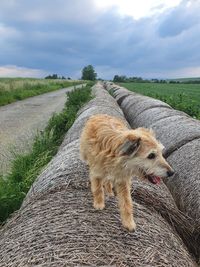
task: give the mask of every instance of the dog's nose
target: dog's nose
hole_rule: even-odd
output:
[[[168,171],[167,172],[167,176],[170,177],[174,174],[174,171],[172,170]]]

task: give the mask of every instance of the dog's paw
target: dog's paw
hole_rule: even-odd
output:
[[[123,222],[123,226],[129,231],[131,232],[135,232],[136,230],[136,225],[133,219],[131,222]]]
[[[105,208],[105,204],[104,203],[100,203],[94,202],[94,204],[93,205],[96,210],[103,210]]]

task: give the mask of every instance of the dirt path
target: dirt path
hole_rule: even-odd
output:
[[[9,168],[9,163],[13,156],[13,152],[22,152],[26,151],[30,148],[33,139],[37,132],[44,129],[48,121],[54,112],[60,112],[63,108],[66,101],[66,92],[72,90],[74,87],[69,87],[52,92],[33,97],[20,101],[4,106],[0,107],[0,173],[5,173]]]

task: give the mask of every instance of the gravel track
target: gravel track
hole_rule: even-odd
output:
[[[73,90],[74,87],[68,87],[56,91],[25,99],[26,100],[19,101],[0,107],[0,174],[8,171],[9,169],[11,159],[14,157],[13,153],[20,152],[24,152],[28,151],[37,132],[43,130],[47,124],[48,121],[54,112],[60,112],[63,108],[66,101],[66,92]],[[77,86],[75,87],[81,87],[82,85]]]

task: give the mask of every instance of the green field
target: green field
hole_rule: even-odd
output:
[[[145,95],[162,100],[170,105],[174,108],[185,112],[194,118],[200,119],[200,84],[172,84],[168,83],[164,84],[160,83],[121,83],[120,85],[132,91]]]
[[[4,105],[20,100],[41,94],[52,91],[71,86],[80,83],[80,81],[71,81],[58,79],[52,80],[54,79],[41,79],[21,78],[0,78],[0,106]]]

